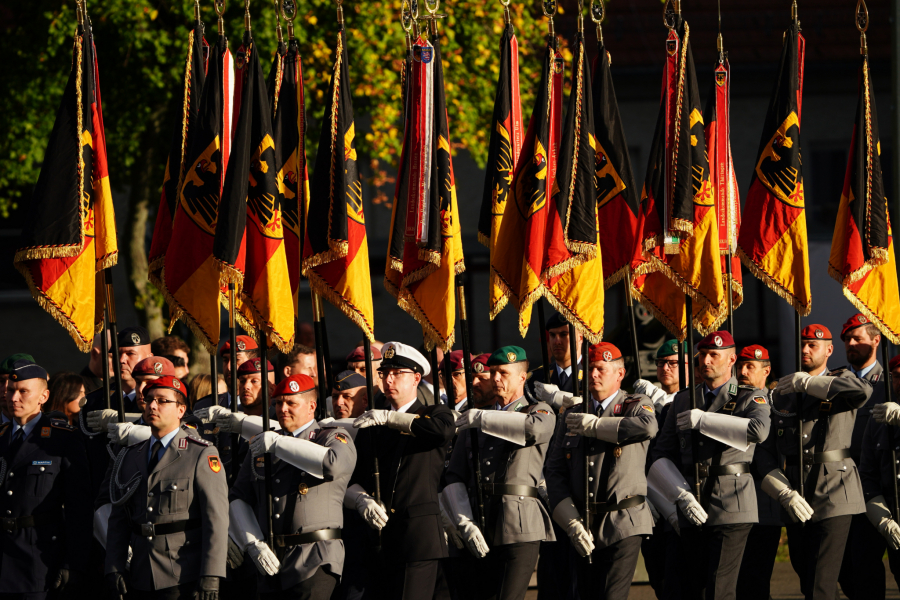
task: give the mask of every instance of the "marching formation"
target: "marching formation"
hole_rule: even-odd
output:
[[[613,85],[610,54],[603,41],[604,3],[590,2],[599,44],[592,63],[585,42],[582,0],[572,52],[571,90],[563,111],[566,63],[554,26],[555,0],[541,2],[549,26],[534,106],[527,123],[521,112],[518,45],[508,0],[500,46],[500,61],[478,235],[490,253],[490,318],[512,305],[523,338],[538,310],[540,361],[515,344],[478,354],[469,339],[461,226],[452,156],[452,108],[445,96],[439,2],[403,0],[402,137],[384,272],[384,287],[422,328],[422,346],[375,340],[371,273],[342,0],[338,0],[334,60],[311,182],[306,152],[306,101],[294,2],[277,2],[279,43],[267,78],[246,1],[242,41],[233,54],[224,32],[224,2],[215,0],[219,36],[209,45],[196,0],[182,83],[182,110],[171,144],[148,258],[149,278],[164,297],[173,324],[180,319],[211,355],[211,372],[190,378],[187,345],[174,335],[153,340],[143,327],[118,328],[111,274],[118,254],[94,37],[84,1],[76,0],[78,22],[69,77],[14,261],[37,300],[92,358],[83,373],[49,373],[27,354],[12,354],[0,367],[0,596],[20,598],[226,598],[523,600],[535,573],[540,599],[627,599],[640,554],[658,599],[766,600],[783,527],[800,586],[807,599],[833,600],[838,586],[853,600],[885,597],[883,553],[900,576],[899,424],[900,356],[889,360],[888,341],[900,344],[900,301],[866,44],[868,9],[858,0],[855,22],[862,36],[858,107],[828,269],[857,311],[839,331],[849,365],[828,365],[836,341],[827,326],[800,322],[812,310],[800,137],[805,43],[795,1],[743,214],[730,148],[731,69],[720,33],[711,99],[702,107],[689,25],[677,0],[666,2],[663,77],[659,112],[643,188],[637,188]],[[796,311],[796,369],[777,377],[765,346],[734,343],[733,314],[743,301],[742,264]],[[605,290],[622,281],[628,305],[637,300],[673,335],[655,351],[656,382],[643,378],[633,309],[629,352],[603,340]],[[330,350],[322,300],[336,306],[364,335],[342,362]],[[304,277],[310,286],[314,323],[297,324]],[[622,388],[630,368],[637,377],[632,391]]]

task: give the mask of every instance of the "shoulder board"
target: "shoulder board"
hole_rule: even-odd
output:
[[[0,436],[1,436],[6,433],[6,432],[9,428],[11,424],[10,422],[7,422],[0,425]]]
[[[182,429],[189,430],[187,429],[194,430],[198,430],[197,426],[193,423],[189,423],[185,422],[187,423],[182,423]]]
[[[210,442],[201,438],[195,437],[191,435],[187,435],[184,439],[189,440],[189,441],[205,447],[213,444]]]
[[[75,428],[67,423],[66,421],[57,419],[51,419],[50,422],[51,427],[68,431],[75,431]]]
[[[848,369],[845,367],[841,367],[836,369],[835,369],[828,372],[828,375],[833,376],[838,376],[847,371]]]
[[[320,431],[326,432],[337,429],[341,429],[339,427],[331,425],[320,425]]]
[[[630,404],[636,402],[642,401],[642,397],[638,395],[630,395],[625,397],[624,404]]]
[[[758,389],[753,386],[749,385],[740,384],[739,383],[738,388],[741,389],[751,390]]]

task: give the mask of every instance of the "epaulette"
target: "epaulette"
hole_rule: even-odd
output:
[[[50,422],[51,427],[68,431],[75,431],[75,427],[70,425],[66,421],[58,419],[51,419]]]
[[[7,422],[0,425],[0,436],[1,436],[6,433],[11,424],[11,422]]]
[[[190,423],[184,422],[186,423],[182,423],[182,428],[185,429],[189,429],[196,430],[198,429],[195,423]]]
[[[210,442],[201,438],[192,436],[193,435],[189,435],[181,439],[186,439],[197,444],[205,447],[213,444]]]
[[[643,399],[640,395],[627,395],[623,403],[628,404],[640,401]]]
[[[830,376],[839,376],[843,373],[848,370],[846,367],[839,367],[839,368],[829,371],[828,374]]]
[[[738,387],[740,389],[746,389],[753,390],[758,389],[753,386],[749,385],[739,384]]]

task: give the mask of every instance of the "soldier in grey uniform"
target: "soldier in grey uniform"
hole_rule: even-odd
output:
[[[726,331],[716,331],[703,338],[698,345],[699,373],[703,383],[693,391],[697,396],[697,409],[691,409],[691,390],[680,391],[674,399],[653,452],[653,463],[648,474],[648,484],[660,492],[669,502],[678,506],[683,566],[682,599],[700,598],[704,587],[706,600],[735,599],[738,572],[746,541],[753,524],[757,522],[756,494],[750,467],[756,445],[767,438],[770,424],[769,407],[765,392],[748,386],[740,386],[731,373],[736,357],[733,337]],[[695,460],[700,464],[700,499],[694,495]]]
[[[281,430],[263,432],[253,437],[250,444],[251,456],[247,456],[230,494],[231,536],[247,553],[260,571],[259,591],[261,598],[289,598],[323,600],[330,598],[344,568],[344,545],[341,539],[343,497],[356,462],[356,449],[352,439],[342,427],[321,428],[314,418],[317,403],[315,381],[307,375],[297,374],[284,379],[274,391],[276,413]],[[267,529],[265,480],[262,476],[265,453],[271,454],[274,461],[272,475],[274,548],[268,548],[263,531]]]
[[[603,342],[589,349],[587,375],[591,393],[589,412],[566,411],[564,427],[558,427],[545,472],[553,520],[567,532],[572,544],[581,556],[592,555],[591,566],[580,573],[578,581],[581,598],[601,597],[608,600],[627,599],[644,535],[652,534],[653,522],[650,507],[646,500],[647,488],[644,468],[649,441],[656,435],[658,428],[652,400],[644,395],[628,395],[620,389],[626,371],[620,350],[612,344]],[[585,508],[585,459],[590,467],[589,483],[590,532],[586,529],[582,518]]]
[[[541,541],[554,539],[549,514],[541,502],[538,490],[546,452],[554,430],[556,417],[550,406],[544,403],[529,404],[523,392],[529,368],[525,350],[517,346],[506,346],[494,352],[488,361],[498,402],[494,410],[468,409],[456,420],[459,433],[445,478],[446,485],[441,495],[450,520],[457,528],[470,554],[460,568],[469,573],[460,593],[463,597],[523,600],[538,557]],[[471,462],[471,436],[464,431],[477,428],[483,482],[476,482]],[[476,497],[475,486],[480,484],[485,500],[486,531],[481,531],[474,516],[473,502]]]
[[[144,598],[217,600],[220,579],[224,577],[228,539],[227,485],[223,468],[216,450],[208,442],[188,435],[179,425],[187,408],[186,387],[178,378],[163,375],[145,389],[146,402],[143,419],[150,427],[151,439],[123,449],[117,456],[111,479],[111,498],[113,506],[109,521],[105,570],[108,590],[113,598]],[[134,553],[128,568],[129,546]]]
[[[781,378],[772,396],[772,434],[760,447],[757,470],[765,474],[762,485],[764,491],[779,501],[785,510],[791,562],[800,579],[801,588],[807,599],[833,600],[852,515],[865,512],[861,485],[856,463],[850,456],[849,448],[856,412],[871,396],[871,386],[844,369],[829,371],[826,363],[833,350],[831,332],[821,324],[811,324],[801,331],[801,364],[803,371]],[[800,472],[798,455],[800,434],[803,438],[803,473]],[[804,495],[799,493],[802,477]],[[802,423],[802,431],[798,431],[798,422]]]

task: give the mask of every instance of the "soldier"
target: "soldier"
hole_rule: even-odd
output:
[[[751,468],[756,492],[759,522],[753,526],[746,544],[738,578],[737,600],[769,600],[771,579],[782,529],[781,512],[779,502],[764,492],[762,488],[762,479],[765,474],[759,472],[760,456],[763,452],[756,452]],[[766,383],[772,369],[768,350],[760,345],[750,345],[740,351],[737,358],[736,369],[739,384],[766,391]],[[767,391],[770,408],[772,391]]]
[[[699,598],[705,586],[707,600],[734,598],[741,557],[753,523],[757,522],[756,494],[749,468],[756,445],[767,438],[770,422],[769,409],[765,392],[740,385],[731,373],[736,360],[734,339],[727,331],[716,331],[703,338],[698,345],[699,372],[702,382],[695,390],[685,390],[676,394],[653,452],[653,463],[648,474],[648,483],[680,509],[679,524],[683,563],[682,598]],[[694,495],[695,460],[700,464],[700,497]],[[691,393],[697,394],[697,409],[691,409]]]
[[[491,354],[485,353],[477,356],[472,359],[472,366],[473,374],[472,389],[473,401],[472,406],[476,408],[485,408],[492,407],[495,402],[495,395],[491,378],[490,369],[486,366]]]
[[[140,422],[144,406],[143,392],[150,383],[163,375],[176,376],[176,370],[172,362],[163,357],[151,356],[137,363],[132,370],[132,377],[135,382],[134,406],[139,412],[125,413],[125,422]],[[118,410],[114,409],[93,410],[87,415],[86,422],[88,428],[94,432],[108,432],[110,424],[116,423],[118,419]]]
[[[238,369],[246,361],[260,356],[258,345],[250,336],[244,335],[238,335],[236,338],[237,354],[236,356]],[[232,379],[231,376],[231,345],[230,341],[226,341],[220,349],[219,354],[222,360],[223,372],[226,383],[230,388]],[[233,394],[233,390],[230,390]]]
[[[833,352],[831,331],[820,324],[810,324],[801,331],[801,372],[781,377],[772,395],[773,434],[761,446],[755,469],[764,476],[762,487],[767,494],[779,500],[791,523],[786,522],[791,562],[800,579],[801,589],[807,599],[833,600],[852,515],[864,512],[865,508],[856,462],[850,457],[849,448],[856,412],[871,397],[871,386],[845,369],[828,371],[827,360]],[[799,435],[803,438],[803,473],[799,472]],[[799,494],[802,476],[804,495]],[[798,432],[798,421],[803,429]]]
[[[118,333],[119,359],[123,389],[125,396],[125,402],[126,412],[136,413],[140,411],[136,403],[136,389],[137,383],[132,375],[132,370],[139,362],[152,355],[150,338],[149,334],[145,328],[138,326],[125,328]]]
[[[270,391],[274,385],[274,366],[267,360],[262,358],[254,358],[244,362],[238,369],[239,397],[239,406],[241,411],[251,415],[261,416],[263,410],[261,389],[264,379]],[[267,378],[262,377],[262,363],[266,360]]]
[[[673,400],[680,387],[678,349],[678,340],[672,339],[664,342],[658,349],[656,355],[656,372],[659,388],[647,380],[639,379],[635,382],[634,387],[636,393],[648,395],[653,401],[658,415],[663,407]],[[688,377],[686,362],[683,362],[684,368],[684,380],[687,381]],[[686,356],[687,354],[686,341],[683,345]]]
[[[296,344],[288,354],[279,354],[278,359],[278,379],[279,381],[292,375],[301,374],[309,376],[318,384],[318,369],[316,353],[314,348],[300,344]]]
[[[578,366],[578,376],[573,376],[568,324],[559,313],[555,313],[546,322],[547,338],[546,342],[553,360],[550,365],[550,376],[549,383],[545,383],[545,376],[543,365],[531,372],[528,385],[530,393],[540,401],[550,404],[554,409],[559,410],[565,397],[557,392],[575,393],[575,377],[580,377],[582,357],[580,355],[583,339],[583,335],[576,330],[576,347],[579,354],[575,362]]]
[[[347,370],[352,370],[364,377],[366,376],[366,365],[364,349],[361,344],[348,354],[346,358],[347,364],[346,366]],[[373,345],[371,346],[372,358],[372,364],[373,368],[376,372],[380,367],[382,356],[380,349]],[[382,380],[375,375],[373,382],[377,388],[382,389]]]
[[[6,405],[7,383],[13,371],[13,365],[17,360],[26,359],[34,364],[34,358],[29,354],[21,353],[17,353],[7,357],[0,365],[0,424],[11,422],[11,414],[8,410]]]
[[[872,409],[885,401],[883,380],[884,370],[877,358],[882,337],[877,327],[864,315],[858,313],[849,318],[842,327],[841,338],[844,344],[849,365],[846,369],[871,386],[871,397],[857,412],[850,445],[850,456],[856,465],[860,466],[862,442]],[[850,600],[866,600],[883,597],[885,593],[885,576],[882,558],[884,553],[883,548],[879,553],[878,548],[883,545],[883,540],[877,529],[872,526],[864,513],[853,515],[843,558],[839,580],[842,589]]]
[[[356,419],[368,408],[367,383],[365,377],[354,371],[347,370],[340,373],[336,376],[331,398],[332,399],[333,413],[336,419]]]
[[[321,428],[314,418],[316,406],[316,384],[310,376],[298,374],[284,379],[273,392],[277,418],[282,431],[260,433],[251,440],[251,455],[246,458],[237,481],[230,494],[231,537],[251,558],[260,572],[259,591],[261,598],[286,598],[328,600],[340,578],[344,564],[344,546],[341,540],[343,498],[356,462],[356,449],[350,436],[341,428]],[[278,459],[272,469],[274,552],[266,543],[264,533],[267,510],[266,486],[263,476],[263,456],[267,453]]]
[[[445,367],[445,362],[449,361],[449,366],[451,373],[451,383],[455,393],[456,402],[452,409],[459,413],[466,409],[468,405],[467,398],[467,392],[465,376],[464,357],[462,350],[456,350],[445,355],[440,364],[440,370],[443,374]]]
[[[477,598],[524,599],[538,556],[540,541],[555,540],[548,512],[541,502],[538,490],[547,449],[554,430],[555,416],[550,406],[544,403],[529,404],[525,397],[524,388],[528,372],[528,361],[524,350],[517,346],[506,346],[494,352],[488,361],[497,398],[494,410],[468,409],[456,421],[459,435],[452,453],[442,496],[450,519],[456,526],[470,553],[459,567],[469,573],[460,594]],[[469,428],[478,429],[482,482],[477,482],[471,464],[471,436],[461,433]],[[485,501],[486,530],[482,532],[475,521],[471,502],[476,496],[475,485],[481,485]]]
[[[438,573],[439,559],[448,556],[440,512],[438,491],[447,447],[455,432],[453,413],[444,405],[425,406],[417,399],[416,392],[423,374],[430,372],[429,362],[414,348],[398,342],[389,342],[382,347],[383,361],[378,372],[384,383],[384,393],[391,406],[388,410],[369,410],[355,421],[354,426],[361,429],[356,438],[357,447],[372,448],[379,461],[383,509],[372,496],[375,486],[373,464],[368,460],[358,460],[345,500],[345,506],[354,507],[371,527],[381,530],[383,554],[388,567],[379,580],[385,597],[398,600],[431,599]]]
[[[172,363],[176,370],[175,376],[184,380],[190,375],[190,348],[181,337],[174,335],[168,335],[156,339],[151,342],[151,352],[153,356],[161,357],[165,357]]]
[[[896,465],[895,461],[900,449],[900,405],[894,402],[887,402],[874,406],[871,420],[866,429],[862,446],[862,457],[859,469],[866,503],[866,513],[871,524],[885,539],[870,550],[873,555],[878,548],[882,554],[887,550],[890,568],[895,580],[900,582],[900,529],[898,525],[896,503],[897,480],[894,474]],[[900,397],[900,356],[896,356],[889,361],[890,382],[893,396]],[[870,598],[884,598],[884,594],[878,595],[878,589],[873,586],[867,589],[857,587],[855,591],[871,594]]]
[[[188,435],[179,425],[187,409],[186,387],[178,378],[163,376],[151,383],[145,391],[146,404],[143,419],[150,426],[151,438],[123,449],[117,457],[111,480],[116,491],[112,498],[113,507],[109,522],[105,571],[107,588],[113,598],[122,598],[126,593],[141,598],[198,598],[202,600],[218,599],[219,579],[224,577],[228,539],[228,521],[227,482],[217,451],[208,442]],[[128,568],[129,547],[134,552]]]
[[[626,372],[621,352],[612,344],[604,342],[590,347],[588,358],[589,412],[566,411],[564,427],[558,427],[546,470],[549,499],[554,521],[566,531],[572,544],[581,556],[592,555],[591,565],[579,574],[578,583],[581,598],[627,599],[641,547],[641,536],[651,534],[654,519],[646,502],[647,488],[644,467],[650,439],[656,435],[658,428],[652,400],[643,394],[628,395],[620,389]],[[582,518],[587,499],[590,511],[590,531],[586,530]],[[589,465],[588,498],[585,498],[585,459]],[[575,403],[582,407],[581,398],[575,397]]]
[[[51,593],[78,597],[79,587],[88,570],[88,555],[85,551],[85,541],[90,539],[91,517],[90,498],[84,494],[83,483],[88,476],[86,455],[73,427],[63,420],[52,419],[40,412],[49,397],[47,372],[31,360],[19,358],[11,363],[6,398],[11,421],[0,425],[0,482],[3,492],[0,496],[0,583],[0,597],[44,599]]]

